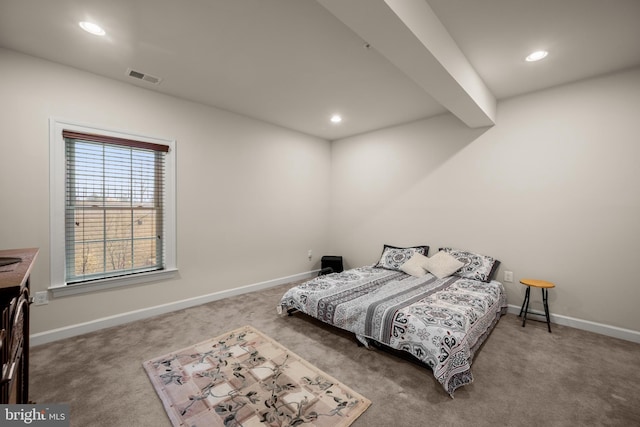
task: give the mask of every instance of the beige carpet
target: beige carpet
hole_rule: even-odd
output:
[[[372,405],[353,423],[351,427],[456,426],[640,426],[640,344],[629,342],[554,324],[549,334],[544,323],[530,322],[523,329],[520,319],[512,314],[502,318],[475,358],[472,366],[475,382],[457,390],[453,400],[449,397],[428,369],[378,350],[369,350],[357,346],[352,336],[301,315],[280,317],[275,312],[276,305],[289,285],[281,286],[231,298],[36,347],[31,350],[30,398],[41,403],[69,402],[71,409],[71,425],[79,427],[170,427],[171,423],[142,365],[144,361],[219,335],[249,323],[328,374],[340,380],[371,400]]]
[[[174,426],[206,427],[223,426],[261,427],[268,426],[288,427],[309,424],[315,427],[347,427],[370,406],[370,401],[314,366],[251,326],[245,326],[211,339],[145,362],[143,365]]]

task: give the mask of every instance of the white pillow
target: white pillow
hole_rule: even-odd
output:
[[[415,253],[411,258],[400,266],[400,270],[406,273],[416,277],[420,277],[425,276],[427,272],[425,266],[428,259],[427,257],[419,253]]]
[[[427,257],[422,267],[435,276],[440,279],[444,277],[450,276],[464,266],[465,264],[457,259],[455,257],[444,251],[440,251],[428,259]]]

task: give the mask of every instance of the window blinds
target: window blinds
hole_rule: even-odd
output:
[[[66,283],[71,284],[164,269],[164,234],[163,230],[165,198],[164,178],[165,170],[165,153],[169,151],[169,146],[101,135],[87,134],[64,130],[66,166],[65,203],[65,233]]]

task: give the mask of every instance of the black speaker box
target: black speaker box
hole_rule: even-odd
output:
[[[323,256],[321,259],[321,269],[328,268],[332,268],[333,272],[343,272],[343,267],[342,256]]]

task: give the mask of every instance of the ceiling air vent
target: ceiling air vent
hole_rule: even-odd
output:
[[[127,68],[127,75],[130,77],[145,81],[156,85],[160,83],[162,79],[158,77],[148,74],[143,73],[129,68],[128,70]]]

